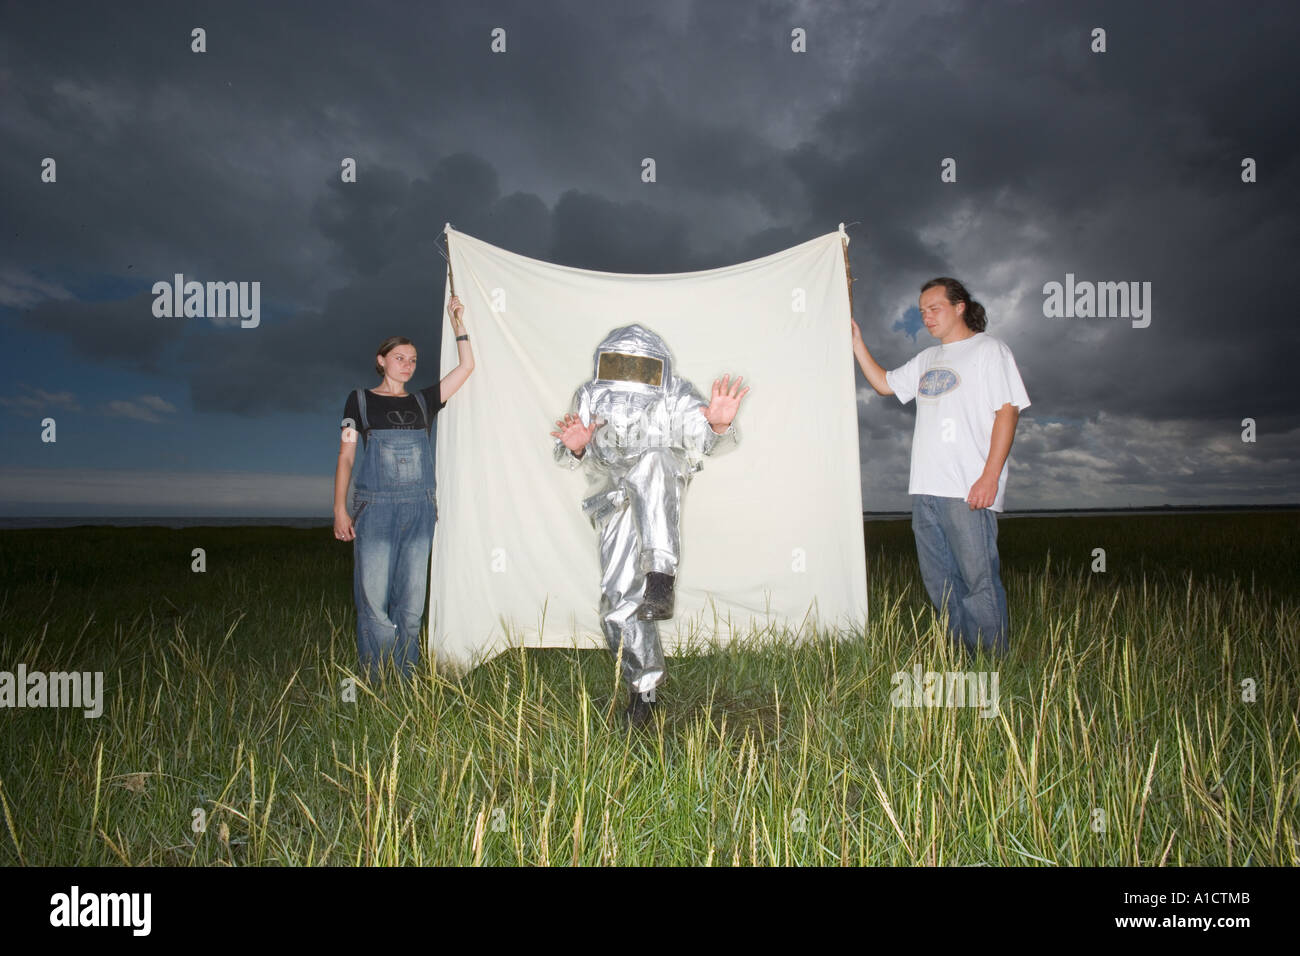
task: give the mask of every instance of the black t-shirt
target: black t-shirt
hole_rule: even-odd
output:
[[[431,429],[432,419],[447,403],[439,401],[440,383],[420,390],[429,414],[429,421],[422,421],[419,405],[411,393],[399,397],[377,394],[370,389],[366,389],[366,422],[372,430],[391,429],[401,429],[412,430],[422,428],[427,432]],[[353,427],[359,431],[363,428],[357,396],[354,391],[349,393],[344,410],[342,428]]]

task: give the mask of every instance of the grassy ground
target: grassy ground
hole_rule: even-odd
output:
[[[1298,723],[1300,514],[1271,514],[1003,520],[1000,543],[1013,623],[1012,652],[1001,661],[969,663],[947,652],[927,609],[906,521],[866,524],[872,619],[855,639],[703,652],[672,660],[657,727],[628,739],[614,730],[623,697],[607,652],[561,650],[510,652],[455,683],[431,675],[342,701],[340,687],[356,666],[349,552],[324,529],[78,529],[0,532],[0,669],[105,671],[104,715],[87,720],[80,710],[19,709],[0,711],[0,864],[871,864],[1296,865],[1300,850],[1300,727]],[[998,714],[985,718],[973,707],[891,707],[891,674],[920,671],[997,670]],[[190,572],[192,548],[206,548],[207,573]],[[1096,547],[1106,549],[1106,573],[1090,571]],[[1254,701],[1242,700],[1245,679],[1254,680]]]

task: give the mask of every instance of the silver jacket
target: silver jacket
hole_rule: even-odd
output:
[[[585,464],[589,482],[613,487],[649,448],[666,448],[674,454],[687,477],[703,469],[703,457],[728,452],[737,446],[740,436],[735,422],[721,436],[715,433],[702,412],[709,406],[690,383],[674,375],[674,361],[664,341],[655,333],[636,324],[612,330],[593,354],[593,378],[576,390],[569,410],[588,426],[594,418],[602,422],[582,458],[575,457],[559,439],[555,439],[554,454],[556,461],[573,469]],[[602,356],[606,356],[607,375],[627,370],[611,367],[610,358],[624,355],[648,359],[643,368],[659,363],[662,370],[658,384],[626,378],[602,378]]]

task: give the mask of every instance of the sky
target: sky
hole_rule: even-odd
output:
[[[1294,47],[1300,11],[1293,3],[658,2],[654,4],[568,3],[4,3],[0,20],[0,515],[329,515],[343,401],[353,387],[373,384],[373,348],[389,334],[411,335],[428,357],[438,355],[445,268],[435,243],[444,223],[513,252],[581,268],[642,273],[693,271],[749,261],[849,225],[855,315],[874,357],[891,369],[933,343],[916,310],[921,283],[939,274],[959,277],[988,311],[988,331],[1011,346],[1032,404],[1021,416],[1008,468],[1007,510],[1300,502],[1300,393],[1291,364],[1300,341],[1291,280],[1300,246]],[[857,371],[864,510],[906,511],[914,406],[876,395]],[[153,315],[152,285],[179,272],[188,279],[261,282],[261,322]],[[1149,320],[1050,315],[1045,288],[1066,278],[1149,287]],[[432,385],[438,363],[428,360],[410,387]],[[357,160],[357,183],[340,182],[342,158]],[[642,158],[656,158],[656,182],[642,182]],[[192,50],[194,28],[205,30],[206,51]]]

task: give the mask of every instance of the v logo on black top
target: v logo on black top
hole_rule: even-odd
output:
[[[411,411],[389,411],[386,416],[388,421],[394,425],[406,427],[415,426],[418,422],[418,413]]]

